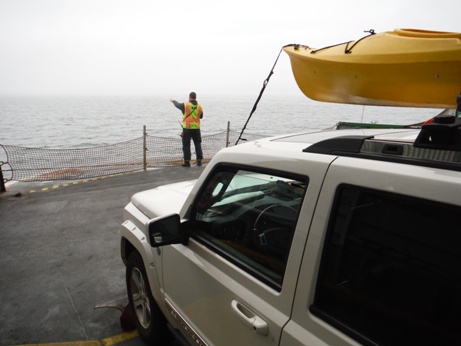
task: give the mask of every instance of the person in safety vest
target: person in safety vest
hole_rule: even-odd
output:
[[[183,167],[190,167],[191,153],[190,144],[192,138],[195,148],[197,160],[197,167],[202,165],[203,154],[201,144],[200,120],[203,118],[203,110],[201,105],[196,102],[196,93],[192,91],[189,95],[189,102],[180,103],[173,99],[169,99],[174,105],[177,108],[183,113],[182,125],[183,131],[181,134],[184,159]]]

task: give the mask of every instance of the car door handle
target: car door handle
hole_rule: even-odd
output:
[[[268,326],[266,322],[257,315],[251,310],[241,303],[234,299],[231,304],[232,310],[239,318],[241,320],[256,333],[266,336],[268,335]]]

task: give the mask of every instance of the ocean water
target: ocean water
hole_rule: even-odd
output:
[[[147,126],[147,133],[152,136],[169,137],[177,137],[181,129],[180,122],[182,115],[169,101],[169,96],[109,97],[52,97],[0,96],[0,144],[39,148],[78,148],[99,146],[113,144],[140,137],[143,133],[143,125]],[[422,109],[361,106],[323,103],[310,100],[301,94],[289,95],[273,95],[265,93],[262,97],[245,130],[248,133],[269,135],[322,129],[333,126],[340,121],[372,123],[412,124],[426,120],[442,111],[437,109]],[[228,122],[232,131],[241,131],[252,110],[259,93],[252,95],[204,95],[198,98],[204,109],[204,118],[202,122],[202,135],[206,135],[226,131]],[[177,100],[183,102],[186,98]]]

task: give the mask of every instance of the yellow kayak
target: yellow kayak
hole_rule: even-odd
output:
[[[303,93],[310,98],[319,101],[368,105],[440,108],[456,108],[456,100],[461,91],[461,33],[457,33],[409,29],[398,29],[376,34],[372,31],[362,39],[319,49],[315,49],[302,45],[289,45],[282,48],[289,55],[295,80]]]

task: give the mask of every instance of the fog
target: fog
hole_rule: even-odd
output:
[[[191,89],[200,94],[221,94],[258,93],[273,66],[283,45],[294,43],[305,44],[316,48],[360,38],[365,35],[364,30],[373,29],[377,32],[388,31],[398,28],[413,28],[446,31],[461,31],[459,20],[461,5],[459,0],[403,0],[374,1],[342,0],[324,1],[266,0],[225,2],[206,0],[184,1],[124,0],[0,0],[0,95],[166,95],[175,97],[186,96]],[[282,51],[267,89],[267,93],[300,93],[293,78],[288,56]]]

